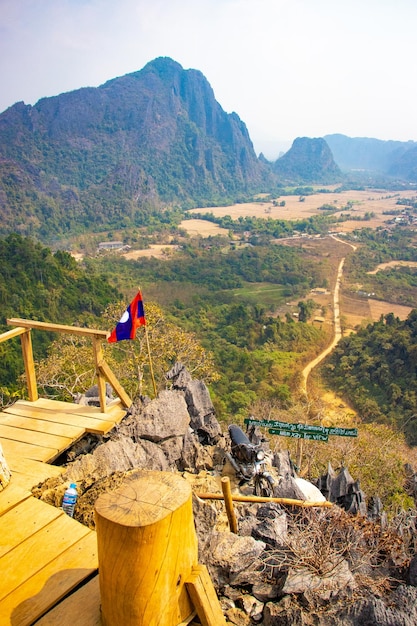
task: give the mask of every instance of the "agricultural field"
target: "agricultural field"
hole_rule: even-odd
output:
[[[372,190],[360,191],[355,190],[338,193],[319,193],[300,197],[296,195],[283,196],[272,201],[256,202],[217,207],[196,208],[188,212],[192,214],[209,212],[220,217],[228,215],[235,219],[252,216],[288,220],[300,220],[324,213],[319,208],[324,205],[332,205],[342,213],[350,213],[354,219],[347,221],[335,226],[335,231],[344,232],[350,232],[358,228],[358,220],[363,219],[366,213],[374,213],[376,216],[366,221],[366,227],[375,228],[382,225],[392,219],[392,215],[383,214],[392,211],[397,211],[402,208],[396,204],[398,198],[416,198],[416,192],[411,190],[398,192],[376,191]],[[280,201],[285,201],[285,206],[276,206]]]
[[[408,316],[412,309],[411,307],[394,304],[390,302],[381,301],[370,298],[365,298],[353,297],[343,294],[341,298],[341,311],[344,334],[348,334],[358,326],[364,323],[370,323],[378,321],[382,315],[386,315],[392,313],[401,320],[405,320]]]
[[[190,236],[196,236],[207,237],[211,236],[222,235],[227,236],[229,231],[227,229],[219,227],[218,225],[203,219],[192,219],[188,220],[183,220],[180,224],[179,228],[186,230]]]
[[[123,257],[130,260],[135,260],[139,258],[147,258],[151,257],[160,258],[167,258],[176,252],[178,248],[176,245],[168,244],[151,244],[149,248],[138,250],[131,250],[128,252],[122,254]]]

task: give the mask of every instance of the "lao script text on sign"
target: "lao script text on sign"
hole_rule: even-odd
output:
[[[330,427],[297,423],[288,423],[275,420],[258,420],[250,418],[246,418],[244,422],[249,425],[256,425],[268,428],[270,433],[279,435],[281,430],[283,434],[280,436],[290,436],[296,438],[313,439],[313,437],[302,436],[305,435],[321,435],[326,437],[326,439],[321,438],[317,438],[317,440],[326,441],[328,436],[333,435],[339,436],[354,437],[358,437],[358,432],[356,428]],[[300,438],[296,435],[300,433]],[[272,430],[276,431],[278,432],[272,432]]]
[[[281,429],[268,429],[268,432],[273,435],[284,436],[300,439],[312,440],[319,441],[323,441],[327,442],[328,438],[327,434],[306,432],[302,431],[292,431]]]

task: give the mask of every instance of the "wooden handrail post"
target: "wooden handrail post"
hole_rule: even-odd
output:
[[[106,400],[106,380],[102,374],[99,365],[103,360],[103,355],[101,341],[99,336],[93,336],[92,341],[94,354],[94,358],[96,371],[99,396],[101,412],[105,413],[107,401]]]
[[[38,399],[38,392],[36,378],[33,355],[31,336],[31,330],[29,329],[20,335],[25,369],[29,400],[33,402]]]
[[[29,397],[30,401],[36,401],[38,397],[30,331],[33,329],[71,334],[78,336],[88,337],[92,339],[95,366],[98,382],[98,387],[101,411],[106,413],[106,381],[109,382],[125,407],[130,408],[132,401],[104,360],[101,342],[107,338],[110,333],[97,329],[42,322],[35,320],[27,320],[19,318],[11,318],[6,320],[8,325],[17,325],[14,329],[0,334],[0,343],[20,335],[21,339]]]
[[[221,483],[223,495],[225,503],[226,511],[231,532],[238,534],[238,529],[236,516],[234,510],[231,489],[229,476],[225,476],[221,478]]]

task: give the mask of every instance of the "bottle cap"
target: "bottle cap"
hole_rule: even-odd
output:
[[[71,483],[70,486],[70,488],[76,488],[77,487],[76,483]]]

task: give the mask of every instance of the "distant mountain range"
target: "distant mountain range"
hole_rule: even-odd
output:
[[[85,88],[41,100],[33,106],[18,103],[0,114],[0,234],[15,231],[25,235],[31,234],[45,241],[70,233],[93,229],[138,226],[148,223],[150,213],[162,213],[167,206],[186,208],[211,204],[240,201],[259,191],[274,191],[289,183],[327,184],[342,181],[346,162],[339,156],[345,152],[340,142],[321,139],[298,138],[288,152],[274,163],[256,155],[246,127],[236,113],[227,114],[215,99],[212,89],[205,77],[198,70],[186,70],[170,58],[157,58],[137,72],[111,80],[97,88]],[[395,175],[414,166],[403,149],[388,166]],[[356,167],[353,148],[349,166]],[[333,160],[332,150],[339,155]]]
[[[324,137],[338,166],[344,171],[360,170],[385,174],[390,177],[410,182],[417,182],[417,142],[386,141],[369,138],[351,138],[341,134],[332,134]]]

